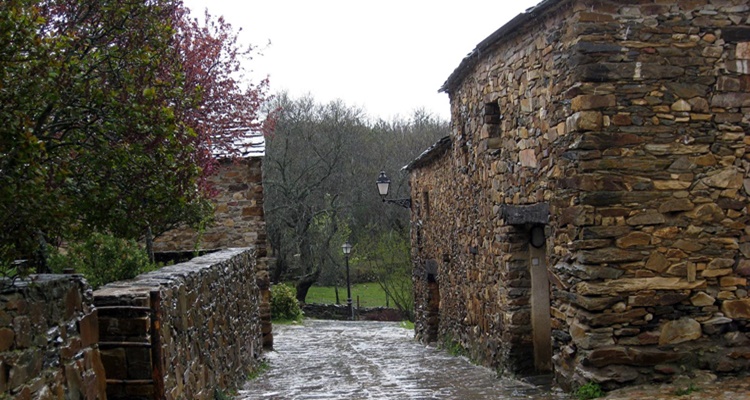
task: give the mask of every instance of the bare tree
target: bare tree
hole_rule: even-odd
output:
[[[416,111],[411,119],[371,122],[360,109],[347,106],[339,101],[326,104],[317,104],[311,96],[294,99],[283,93],[276,97],[276,132],[267,139],[264,173],[267,226],[270,244],[277,261],[272,271],[272,281],[297,280],[297,300],[304,301],[309,287],[322,278],[329,284],[337,284],[342,273],[341,245],[344,241],[361,242],[378,241],[384,232],[396,231],[403,237],[408,236],[409,210],[383,205],[375,188],[375,181],[381,169],[391,170],[395,196],[408,196],[408,176],[396,172],[448,131],[448,124],[422,111]],[[409,264],[408,252],[400,255],[404,263]]]

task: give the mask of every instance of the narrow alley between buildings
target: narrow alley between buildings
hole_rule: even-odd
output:
[[[568,398],[561,392],[538,387],[526,382],[497,378],[495,371],[471,364],[465,357],[455,357],[442,350],[420,344],[412,339],[413,331],[391,322],[305,320],[304,325],[274,325],[275,351],[266,354],[271,368],[259,377],[247,383],[236,398],[245,400],[262,399],[460,399],[467,400],[490,399],[534,399],[547,400]]]

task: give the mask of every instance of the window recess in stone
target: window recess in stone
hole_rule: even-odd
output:
[[[496,102],[485,103],[484,110],[484,123],[487,124],[496,125],[500,123],[502,119],[502,116],[500,112],[499,106],[500,105]]]

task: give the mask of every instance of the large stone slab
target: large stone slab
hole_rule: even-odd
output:
[[[679,290],[705,288],[706,284],[706,280],[700,280],[692,282],[676,277],[654,277],[650,278],[625,278],[599,283],[580,282],[573,289],[578,293],[584,295],[616,295],[626,292],[635,292],[645,290]]]

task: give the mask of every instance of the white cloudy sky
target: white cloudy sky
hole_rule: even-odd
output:
[[[286,90],[295,97],[309,93],[321,102],[342,98],[348,105],[362,107],[374,118],[408,117],[417,108],[423,108],[445,119],[450,117],[448,95],[436,92],[465,56],[482,40],[524,10],[537,4],[539,0],[367,0],[183,0],[193,13],[201,16],[206,7],[212,15],[222,15],[236,28],[242,27],[241,40],[261,46],[263,55],[252,60],[248,66],[256,76],[270,76],[272,91]]]

